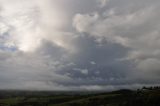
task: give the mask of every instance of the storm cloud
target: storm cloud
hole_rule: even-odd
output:
[[[160,82],[160,42],[160,25],[159,18],[160,0],[80,0],[32,0],[0,0],[0,85],[0,89],[14,89],[37,90],[111,90],[123,88],[137,88],[146,85],[158,85]]]

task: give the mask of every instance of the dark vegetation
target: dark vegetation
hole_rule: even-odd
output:
[[[0,106],[160,106],[160,87],[152,87],[146,88],[148,87],[144,87],[141,89],[139,89],[135,91],[129,90],[121,90],[110,92],[105,93],[99,92],[89,92],[91,93],[85,92],[48,92],[20,91],[0,91]]]

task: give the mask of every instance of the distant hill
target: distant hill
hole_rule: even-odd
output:
[[[83,94],[81,94],[82,92],[77,93],[71,92],[39,92],[15,91],[0,91],[0,106],[160,106],[160,90],[157,86],[156,88],[152,87],[153,88],[147,88],[139,89],[135,91],[125,89],[111,92],[101,93],[91,93],[83,92]]]

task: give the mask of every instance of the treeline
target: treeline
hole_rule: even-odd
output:
[[[145,87],[146,86],[142,87],[142,90],[160,90],[160,86],[157,86]]]

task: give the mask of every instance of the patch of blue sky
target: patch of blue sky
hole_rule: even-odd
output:
[[[11,51],[12,52],[17,51],[17,48],[14,46],[12,46],[8,47],[2,44],[0,44],[0,50],[7,51]]]

